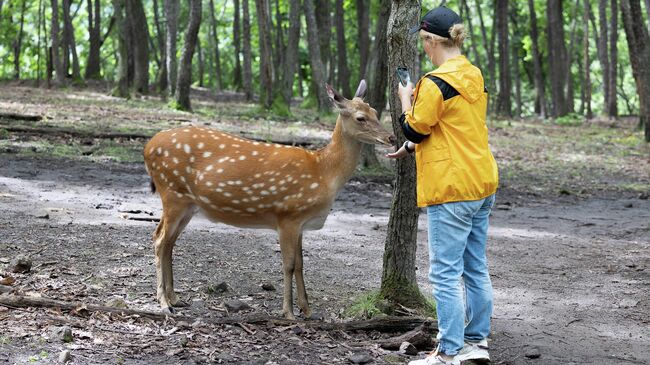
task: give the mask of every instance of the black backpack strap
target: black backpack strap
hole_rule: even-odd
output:
[[[427,78],[435,83],[439,88],[441,92],[443,97],[443,102],[458,95],[460,95],[458,91],[445,81],[435,76],[431,75],[426,75],[426,79]]]

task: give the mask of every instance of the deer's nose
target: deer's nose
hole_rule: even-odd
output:
[[[389,143],[393,144],[393,146],[396,142],[396,137],[394,135],[390,135],[388,138]]]

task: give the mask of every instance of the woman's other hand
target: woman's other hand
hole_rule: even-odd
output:
[[[398,83],[398,96],[401,102],[403,112],[404,111],[409,110],[411,107],[411,102],[413,91],[413,84],[409,81],[406,86],[403,86],[399,81]]]

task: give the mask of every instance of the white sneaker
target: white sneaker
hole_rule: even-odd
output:
[[[486,338],[478,342],[466,342],[461,350],[456,356],[459,361],[474,360],[482,360],[489,361],[488,344]]]
[[[449,360],[445,360],[441,355],[436,352],[430,355],[423,359],[411,361],[407,365],[461,365],[461,361],[458,359],[458,355]]]

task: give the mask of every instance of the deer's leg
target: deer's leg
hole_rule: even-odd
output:
[[[303,275],[303,265],[302,242],[303,235],[300,233],[298,240],[297,248],[295,253],[294,260],[294,273],[296,281],[297,297],[297,303],[302,312],[306,318],[311,318],[311,310],[309,307],[308,298],[305,287]]]
[[[173,291],[172,250],[176,240],[182,230],[189,221],[192,210],[190,204],[177,202],[166,204],[163,200],[163,213],[159,224],[154,234],[154,248],[156,265],[157,283],[157,298],[162,308],[167,311],[171,311],[171,306],[178,300]]]
[[[283,277],[284,281],[283,304],[283,315],[288,319],[295,319],[293,312],[292,278],[294,274],[296,262],[296,255],[301,255],[298,251],[300,232],[297,227],[289,224],[283,224],[279,230],[279,238],[282,257]]]

